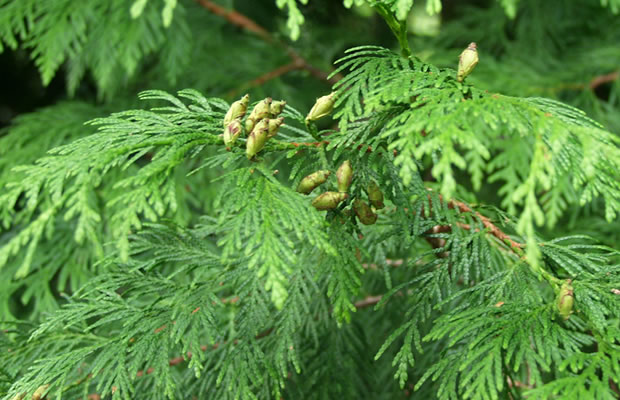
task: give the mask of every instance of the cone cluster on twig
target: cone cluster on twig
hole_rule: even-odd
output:
[[[268,139],[275,137],[279,128],[283,123],[284,118],[278,116],[284,109],[286,101],[274,101],[269,97],[262,100],[255,105],[243,125],[242,120],[246,113],[249,103],[249,96],[247,93],[239,100],[232,103],[225,116],[223,121],[224,129],[223,137],[227,150],[230,150],[238,138],[244,133],[244,127],[248,137],[246,143],[246,154],[249,160],[261,151]]]
[[[327,191],[322,193],[312,201],[312,205],[319,211],[334,209],[341,203],[350,197],[348,192],[353,180],[353,170],[350,160],[345,160],[336,171],[337,191]],[[371,225],[375,223],[377,219],[376,210],[384,207],[383,199],[383,194],[375,181],[371,181],[366,190],[371,205],[357,197],[353,202],[353,210],[361,223],[367,225]],[[297,191],[304,194],[309,194],[320,185],[326,182],[331,173],[329,170],[319,170],[303,178],[297,187]]]

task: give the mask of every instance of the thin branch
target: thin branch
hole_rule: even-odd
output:
[[[594,90],[600,86],[606,83],[612,82],[620,79],[620,70],[616,70],[605,74],[593,77],[588,83],[568,83],[559,85],[555,87],[548,88],[547,90],[551,92],[558,92],[564,90],[582,90],[587,89]]]
[[[365,298],[354,303],[355,309],[361,309],[369,307],[379,303],[383,295],[378,295],[376,296],[368,296]],[[174,366],[192,358],[192,353],[187,351],[186,357],[182,356],[178,356],[171,359],[168,361],[169,366]],[[270,335],[274,330],[270,328],[259,333],[255,336],[255,340],[259,340]],[[151,367],[145,370],[147,371],[141,370],[137,371],[136,377],[141,377],[147,374],[153,373],[155,369]],[[227,342],[218,342],[211,346],[210,347],[212,349],[216,349]],[[200,349],[205,352],[209,347],[201,344]],[[237,340],[232,343],[236,344]]]
[[[616,80],[620,78],[620,71],[615,71],[613,72],[595,77],[590,81],[589,88],[593,90],[597,88],[599,86],[606,83],[615,81]]]
[[[483,226],[488,230],[490,234],[494,236],[504,243],[508,244],[512,251],[516,253],[520,256],[522,256],[522,250],[525,245],[515,241],[507,234],[494,224],[493,224],[489,218],[475,211],[463,202],[452,199],[448,201],[447,206],[451,209],[457,209],[463,213],[471,213],[482,222]],[[464,224],[461,227],[465,229],[471,229],[471,226]],[[429,209],[432,209],[430,194],[429,195]],[[443,202],[443,197],[440,193],[439,198]],[[432,191],[429,187],[427,190]]]
[[[272,43],[274,40],[271,34],[265,29],[246,16],[233,10],[229,10],[209,0],[196,0],[199,4],[214,14],[224,18],[233,25],[243,28],[255,34],[264,40]]]
[[[229,10],[209,0],[196,0],[197,3],[214,14],[222,17],[233,25],[249,31],[255,34],[263,40],[271,44],[277,45],[285,51],[291,60],[291,63],[268,72],[245,85],[242,87],[251,87],[259,85],[293,70],[306,70],[312,77],[333,85],[343,77],[340,73],[328,79],[329,73],[311,64],[294,49],[282,41],[274,37],[270,32],[248,17],[234,10]]]
[[[523,249],[524,245],[513,240],[505,233],[495,225],[491,221],[489,218],[484,216],[478,212],[472,210],[469,206],[462,202],[454,200],[450,200],[448,203],[448,208],[455,208],[464,213],[473,213],[482,223],[484,227],[488,229],[491,234],[503,242],[508,244],[514,250],[518,251]]]
[[[256,87],[260,86],[271,80],[275,79],[290,72],[300,68],[295,62],[291,62],[291,63],[284,65],[266,73],[251,81],[246,84],[242,87],[229,92],[230,97],[234,97],[236,93],[244,89]]]
[[[369,307],[375,305],[380,302],[381,298],[382,300],[382,295],[379,295],[375,296],[368,296],[362,300],[360,300],[354,303],[354,305],[358,310],[361,309]]]

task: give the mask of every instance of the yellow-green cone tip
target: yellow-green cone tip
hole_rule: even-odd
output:
[[[269,97],[262,100],[255,105],[251,112],[246,121],[246,131],[251,132],[256,124],[261,120],[269,116],[270,108],[271,102],[272,104],[272,99]]]
[[[324,192],[312,201],[312,205],[318,210],[327,210],[336,208],[340,202],[344,201],[348,197],[348,193],[336,192]]]
[[[242,118],[246,113],[249,102],[249,95],[247,94],[239,100],[232,103],[225,116],[223,122],[223,124],[226,128],[233,120]]]
[[[242,125],[240,120],[236,119],[229,123],[226,127],[223,134],[224,142],[228,150],[234,144],[237,138],[241,135],[242,129]]]
[[[347,192],[352,182],[353,172],[350,160],[345,160],[341,165],[336,172],[338,192]]]
[[[313,121],[317,120],[331,113],[336,99],[336,92],[332,92],[331,94],[318,98],[306,118],[306,122]]]
[[[270,106],[270,116],[273,118],[277,117],[284,109],[286,102],[286,101],[281,100],[283,101],[273,101]]]
[[[301,193],[306,194],[310,193],[317,187],[327,181],[328,177],[330,176],[331,172],[327,170],[319,170],[303,178],[300,182],[296,190]]]
[[[569,319],[573,309],[574,301],[574,292],[571,279],[567,279],[562,285],[559,293],[556,300],[556,303],[559,314],[566,320]]]
[[[478,56],[476,43],[472,42],[459,56],[459,61],[457,75],[457,81],[462,82],[473,70],[479,61]]]

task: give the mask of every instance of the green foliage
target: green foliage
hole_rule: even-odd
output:
[[[61,65],[67,61],[67,85],[70,93],[74,93],[87,70],[92,73],[103,95],[112,95],[118,88],[118,80],[125,76],[132,76],[146,57],[157,52],[163,55],[171,51],[170,46],[175,46],[176,62],[189,58],[192,50],[182,44],[188,41],[189,29],[182,18],[174,19],[168,28],[152,2],[146,5],[140,16],[132,20],[126,0],[82,2],[78,4],[68,1],[39,2],[28,0],[3,0],[0,4],[2,8],[0,38],[7,46],[15,49],[20,41],[27,48],[31,49],[31,54],[40,72],[44,84],[48,84]],[[184,7],[179,4],[174,13],[184,13]],[[172,78],[181,71],[171,71]]]
[[[233,2],[124,0],[87,2],[0,0],[0,51],[23,48],[31,55],[45,85],[57,76],[65,78],[67,95],[75,97],[18,117],[0,132],[0,315],[0,399],[27,398],[48,385],[49,398],[171,399],[176,398],[250,399],[394,399],[410,397],[448,399],[616,399],[620,382],[620,263],[618,217],[620,210],[620,83],[616,2],[566,2],[566,8],[532,0],[490,2],[483,6],[427,0],[426,13],[442,15],[438,36],[419,40],[406,30],[415,6],[413,0],[276,1],[257,7],[253,1],[235,1],[236,12],[222,11]],[[231,103],[249,91],[251,108],[266,97],[286,100],[283,126],[253,158],[246,157],[247,131],[227,150],[223,138],[223,119]],[[317,211],[311,201],[322,193],[339,191],[336,170],[348,160],[354,175],[345,199],[329,210]],[[352,208],[355,200],[369,202],[369,183],[376,183],[385,200],[375,224],[362,224]],[[332,75],[335,104],[332,114],[311,122],[305,118],[316,98],[330,93],[324,70],[335,60]],[[478,41],[480,63],[464,83],[456,80],[457,56],[470,41]],[[295,191],[303,177],[320,170],[332,172],[309,196]]]

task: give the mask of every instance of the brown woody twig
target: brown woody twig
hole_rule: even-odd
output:
[[[271,33],[254,21],[246,16],[234,10],[227,9],[209,0],[196,0],[200,5],[214,14],[222,17],[233,25],[249,31],[255,34],[263,40],[271,44],[275,44],[282,48],[287,54],[291,60],[289,64],[279,67],[272,71],[268,72],[248,83],[243,87],[253,87],[261,85],[270,80],[294,70],[305,70],[312,76],[320,80],[333,85],[343,76],[340,73],[328,79],[329,73],[324,71],[310,63],[295,50],[282,41],[275,38]]]

